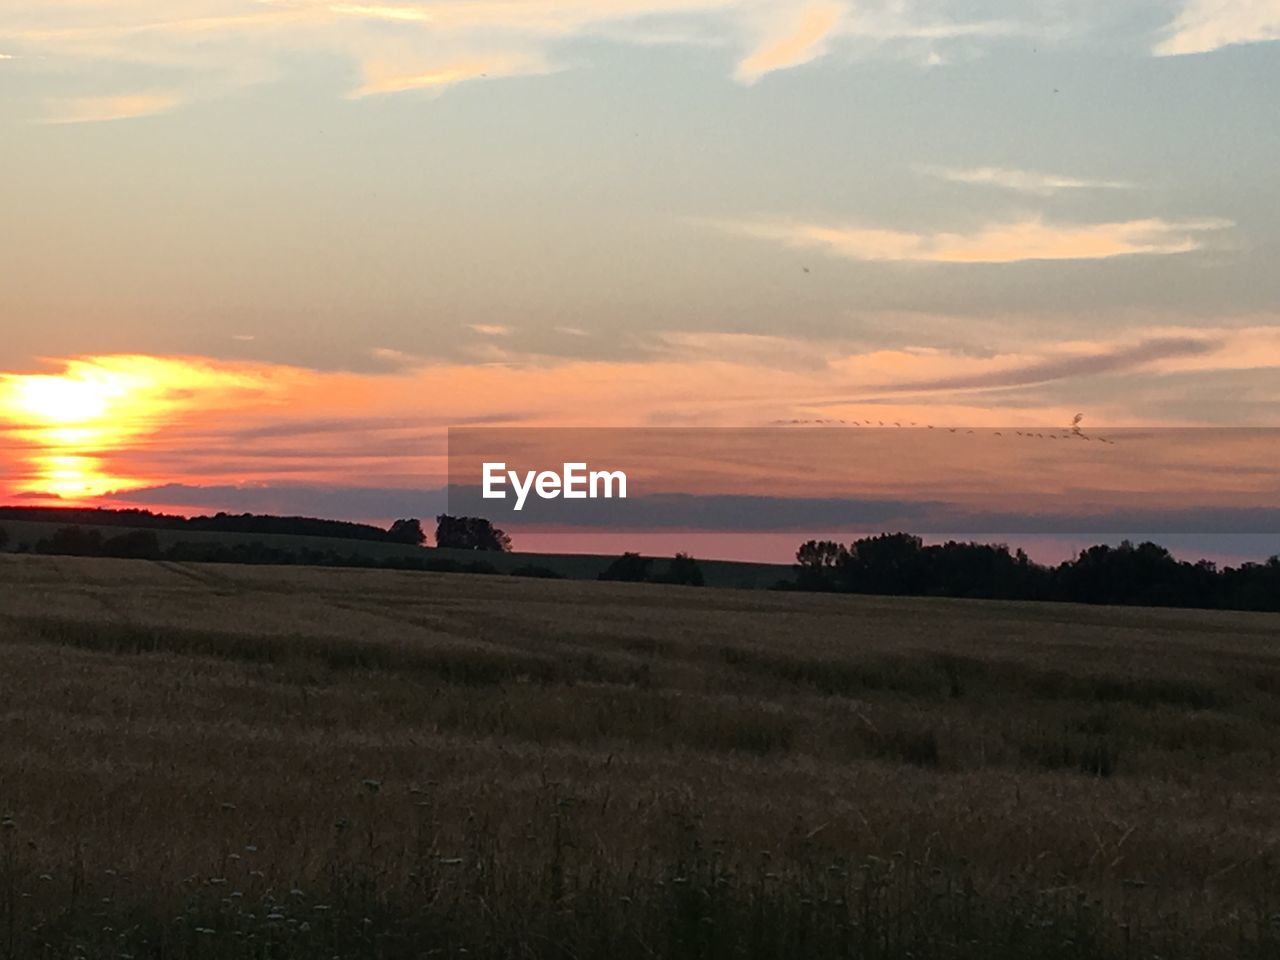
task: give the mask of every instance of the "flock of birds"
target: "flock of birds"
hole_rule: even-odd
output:
[[[781,419],[772,421],[773,425],[788,426],[833,426],[907,428],[941,429],[953,434],[962,433],[970,435],[981,433],[1003,438],[1010,437],[1045,440],[1080,440],[1111,444],[1117,443],[1114,439],[1086,434],[1081,426],[1085,414],[1077,413],[1070,425],[1060,432],[1051,431],[1047,433],[1018,430],[1008,431],[993,431],[954,427],[937,428],[932,424],[921,424],[914,421],[903,422],[898,421],[830,419]]]

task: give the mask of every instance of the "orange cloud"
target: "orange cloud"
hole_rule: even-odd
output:
[[[508,55],[497,57],[479,57],[451,60],[424,68],[407,67],[397,62],[377,59],[366,61],[363,65],[365,83],[350,94],[353,100],[375,95],[402,93],[409,91],[439,92],[454,85],[474,79],[550,73],[552,69],[541,57],[532,55]]]
[[[56,99],[46,101],[46,115],[44,122],[50,124],[69,124],[103,122],[149,116],[169,112],[181,104],[182,98],[175,94],[132,94],[134,95],[102,96]]]
[[[980,427],[1065,425],[1083,405],[1091,423],[1160,424],[1118,400],[1082,404],[1071,382],[1103,376],[1126,377],[1125,398],[1141,395],[1144,378],[1280,367],[1280,327],[1259,325],[1237,329],[1150,329],[1112,340],[1022,346],[991,354],[923,347],[867,348],[854,344],[738,334],[668,334],[647,359],[627,362],[559,359],[510,353],[497,364],[429,363],[399,354],[382,374],[319,371],[266,364],[225,363],[197,358],[103,357],[66,360],[52,373],[0,375],[0,434],[7,439],[7,493],[51,493],[73,500],[162,483],[225,484],[300,483],[418,488],[441,482],[445,467],[444,431],[455,424],[626,427],[662,425],[762,426],[781,420],[840,419]],[[1059,384],[1052,392],[1016,388]]]
[[[430,12],[417,6],[401,5],[343,3],[329,5],[329,9],[336,14],[360,18],[415,23],[430,22],[433,18]]]
[[[721,223],[721,228],[743,236],[779,242],[791,247],[820,249],[832,256],[862,261],[967,264],[1005,264],[1035,261],[1095,260],[1138,255],[1174,255],[1203,249],[1205,235],[1235,226],[1231,221],[1216,219],[1166,221],[1158,218],[1084,225],[1054,225],[1036,217],[1013,222],[990,224],[968,233],[950,232],[925,233],[854,226],[837,226],[779,221],[733,221]]]
[[[361,97],[412,90],[438,91],[478,76],[540,75],[554,69],[555,44],[563,39],[606,35],[628,43],[707,41],[722,44],[748,43],[736,72],[743,81],[822,58],[837,39],[862,40],[874,45],[901,42],[914,48],[956,39],[989,37],[1036,28],[1001,22],[963,22],[947,18],[925,19],[915,5],[885,0],[855,4],[833,0],[808,0],[801,5],[775,0],[354,0],[49,0],[6,12],[5,37],[23,57],[56,58],[78,70],[97,64],[142,64],[183,74],[182,102],[212,96],[281,75],[296,52],[334,54],[359,67],[365,79],[350,96]]]
[[[813,3],[800,11],[793,30],[781,36],[770,38],[738,64],[736,74],[739,81],[753,83],[767,73],[808,63],[826,53],[827,42],[837,27],[844,12],[842,5],[829,2]]]

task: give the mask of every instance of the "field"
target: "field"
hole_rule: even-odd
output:
[[[1259,958],[1280,956],[1280,616],[875,598],[389,572],[0,556],[0,957],[207,958],[884,958]]]

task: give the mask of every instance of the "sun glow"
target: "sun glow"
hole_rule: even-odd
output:
[[[14,406],[17,411],[29,415],[33,420],[47,424],[78,425],[100,421],[106,418],[113,403],[137,387],[119,374],[91,371],[87,374],[60,376],[33,376],[20,379],[16,384]]]
[[[228,389],[239,391],[259,383],[257,376],[180,359],[122,356],[68,361],[59,374],[12,375],[0,378],[0,424],[26,451],[24,471],[12,481],[15,493],[49,496],[72,502],[140,486],[151,478],[122,476],[112,468],[112,461],[134,449],[148,436],[172,423],[199,398],[203,409],[225,395]]]

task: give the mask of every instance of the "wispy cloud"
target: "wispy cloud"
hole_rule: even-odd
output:
[[[687,360],[718,361],[732,364],[794,370],[827,368],[832,357],[832,344],[775,335],[735,333],[681,332],[668,332],[657,335],[657,354]]]
[[[851,225],[839,226],[773,220],[720,222],[720,228],[743,236],[778,242],[791,247],[817,249],[835,257],[866,261],[962,264],[1006,264],[1033,261],[1098,260],[1137,255],[1174,255],[1203,249],[1205,235],[1234,226],[1231,221],[1216,219],[1168,221],[1159,218],[1092,224],[1051,224],[1038,216],[1011,222],[989,224],[968,232],[916,232]]]
[[[402,0],[221,0],[52,0],[5,11],[1,32],[8,51],[43,62],[56,60],[59,73],[86,73],[128,64],[160,69],[183,85],[184,99],[214,96],[285,74],[298,53],[335,55],[353,64],[362,78],[349,95],[356,97],[413,91],[430,94],[471,79],[544,74],[567,66],[556,58],[564,40],[600,36],[627,43],[679,42],[738,48],[736,78],[745,83],[843,51],[856,55],[879,51],[919,62],[939,61],[942,44],[957,43],[971,53],[981,41],[1016,33],[1044,32],[1043,19],[1028,13],[1025,20],[971,20],[950,0],[614,0]]]
[[[166,113],[176,108],[183,101],[176,94],[132,94],[134,95],[102,96],[56,99],[46,101],[46,112],[44,122],[50,124],[69,124],[102,122],[136,118]]]
[[[828,366],[847,381],[860,383],[864,397],[965,394],[986,397],[984,402],[995,406],[1008,401],[995,399],[1011,389],[1056,384],[1067,386],[1086,377],[1115,376],[1159,378],[1177,374],[1231,374],[1249,370],[1280,369],[1280,325],[1206,328],[1146,327],[1108,339],[1054,342],[1030,341],[987,352],[916,347],[847,352],[831,359]]]
[[[1151,338],[1132,343],[1103,344],[1009,364],[997,360],[985,370],[920,381],[908,380],[894,385],[893,390],[910,393],[921,392],[987,390],[1036,385],[1069,379],[1144,368],[1165,360],[1209,356],[1221,349],[1222,341],[1216,338],[1183,335]]]
[[[1121,190],[1134,189],[1136,185],[1127,181],[1092,179],[993,166],[962,168],[924,165],[917,168],[920,173],[953,183],[996,187],[1021,193],[1042,196],[1050,196],[1064,191],[1083,190]]]
[[[1180,13],[1154,51],[1160,55],[1181,55],[1211,52],[1230,45],[1280,40],[1280,0],[1186,0]]]
[[[470,329],[476,333],[485,336],[501,337],[510,335],[511,329],[509,326],[497,324],[471,324]]]
[[[423,364],[423,357],[392,348],[382,347],[374,347],[368,351],[369,355],[374,361],[378,370],[396,371],[419,367]]]
[[[349,3],[335,3],[328,8],[335,14],[368,19],[412,23],[425,23],[433,20],[430,12],[418,6],[410,5],[367,4]]]
[[[793,18],[794,23],[779,34],[766,38],[764,42],[738,64],[736,74],[739,81],[752,83],[768,73],[805,64],[823,55],[845,11],[841,5],[833,2],[819,2],[800,9]]]
[[[472,58],[443,63],[421,72],[397,63],[378,60],[367,62],[362,66],[366,82],[350,94],[352,99],[357,99],[373,95],[401,93],[408,91],[440,92],[457,84],[476,79],[521,76],[550,73],[553,69],[542,57],[513,55],[502,57]]]

